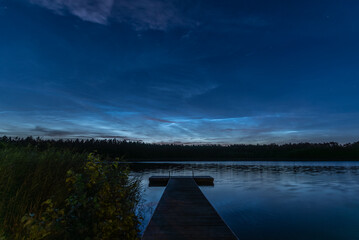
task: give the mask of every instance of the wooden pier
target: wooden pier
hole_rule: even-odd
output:
[[[172,176],[174,177],[166,176],[151,176],[149,179],[149,186],[152,187],[158,187],[156,186],[162,187],[167,186],[168,182],[170,178],[175,179],[189,178],[193,178],[197,185],[200,186],[214,186],[214,178],[209,176],[191,176],[193,177],[187,176]]]
[[[200,240],[204,239],[208,240],[213,239],[234,240],[238,239],[235,235],[225,223],[220,216],[206,198],[199,188],[194,177],[170,177],[168,180],[167,186],[149,223],[142,237],[143,240],[173,240],[182,239],[180,240],[193,239]]]

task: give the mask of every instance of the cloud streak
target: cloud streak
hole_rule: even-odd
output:
[[[322,127],[308,126],[303,126],[306,121],[306,116],[299,118],[294,118],[285,115],[279,116],[259,116],[236,118],[210,119],[178,118],[173,117],[169,120],[144,116],[140,114],[117,118],[106,118],[103,113],[99,120],[95,113],[92,117],[84,117],[80,115],[66,115],[64,119],[57,117],[45,117],[40,113],[9,112],[7,119],[0,119],[1,128],[0,134],[25,137],[30,135],[48,138],[114,138],[135,141],[141,141],[153,143],[214,144],[253,143],[264,143],[309,142],[337,141],[343,143],[357,141],[358,132],[356,123],[352,125],[343,124],[351,118],[358,119],[356,115],[336,117],[328,115],[329,120],[343,127],[339,129],[328,129],[325,125],[325,120],[320,120],[322,116],[313,116],[312,122],[319,122]],[[36,125],[27,123],[36,121]],[[9,125],[9,118],[13,125]]]
[[[30,0],[31,3],[38,5],[51,10],[58,14],[64,15],[64,14],[69,13],[80,18],[82,20],[100,24],[107,24],[112,21],[129,24],[137,30],[139,31],[151,29],[154,30],[167,30],[174,27],[189,27],[194,26],[196,22],[184,16],[183,11],[176,5],[174,1],[152,0]]]
[[[68,12],[82,19],[83,20],[101,24],[107,24],[108,19],[111,15],[112,7],[113,9],[114,0],[30,0],[31,3],[47,8],[53,11],[58,14],[64,14]]]
[[[163,119],[151,117],[146,117],[146,119],[159,122],[168,123],[176,123],[173,121],[171,121]]]

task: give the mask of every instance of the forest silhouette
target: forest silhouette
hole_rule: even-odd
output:
[[[128,161],[139,161],[144,160],[149,161],[153,160],[160,161],[182,160],[180,161],[193,160],[203,161],[212,160],[243,160],[247,159],[254,160],[359,160],[359,142],[343,144],[334,142],[316,143],[300,143],[276,144],[250,145],[244,144],[222,145],[211,144],[205,145],[189,145],[167,144],[155,144],[113,139],[45,139],[29,137],[25,138],[14,137],[14,138],[5,136],[0,139],[0,144],[23,146],[34,146],[39,150],[45,150],[51,148],[66,150],[79,153],[86,152],[96,152],[101,155],[108,158],[123,157]]]

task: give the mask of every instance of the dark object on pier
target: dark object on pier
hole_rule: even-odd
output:
[[[208,180],[212,179],[213,185],[213,178],[209,177],[163,177],[158,176],[150,178],[150,183],[159,183],[167,181],[167,186],[149,223],[142,237],[143,240],[165,240],[163,239],[173,240],[182,239],[180,240],[193,239],[200,240],[204,239],[209,240],[213,239],[234,240],[238,239],[223,220],[206,198],[197,185],[196,180],[203,183],[204,179]]]

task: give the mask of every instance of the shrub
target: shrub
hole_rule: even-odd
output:
[[[0,239],[132,239],[138,238],[139,230],[139,218],[135,213],[140,198],[139,193],[139,185],[137,180],[129,177],[129,172],[126,166],[119,161],[109,162],[101,160],[100,156],[94,154],[74,153],[68,150],[59,150],[52,148],[40,150],[34,146],[14,146],[4,144],[0,145]]]
[[[139,220],[135,213],[139,200],[139,186],[138,181],[128,178],[129,170],[117,161],[112,163],[101,161],[100,157],[92,154],[90,154],[86,163],[81,171],[77,173],[71,170],[68,171],[66,181],[69,194],[65,200],[64,204],[58,203],[51,199],[46,200],[43,204],[45,209],[40,216],[26,215],[22,220],[27,232],[27,239],[137,239],[139,235]]]
[[[70,169],[78,169],[84,164],[87,154],[74,153],[67,150],[56,150],[52,148],[42,151],[33,146],[14,146],[10,144],[0,144],[0,235],[9,239],[15,239],[14,234],[21,236],[23,231],[21,220],[22,216],[30,212],[39,214],[41,210],[41,204],[51,196],[59,201],[65,199],[67,190],[64,184],[66,177],[66,172]]]

